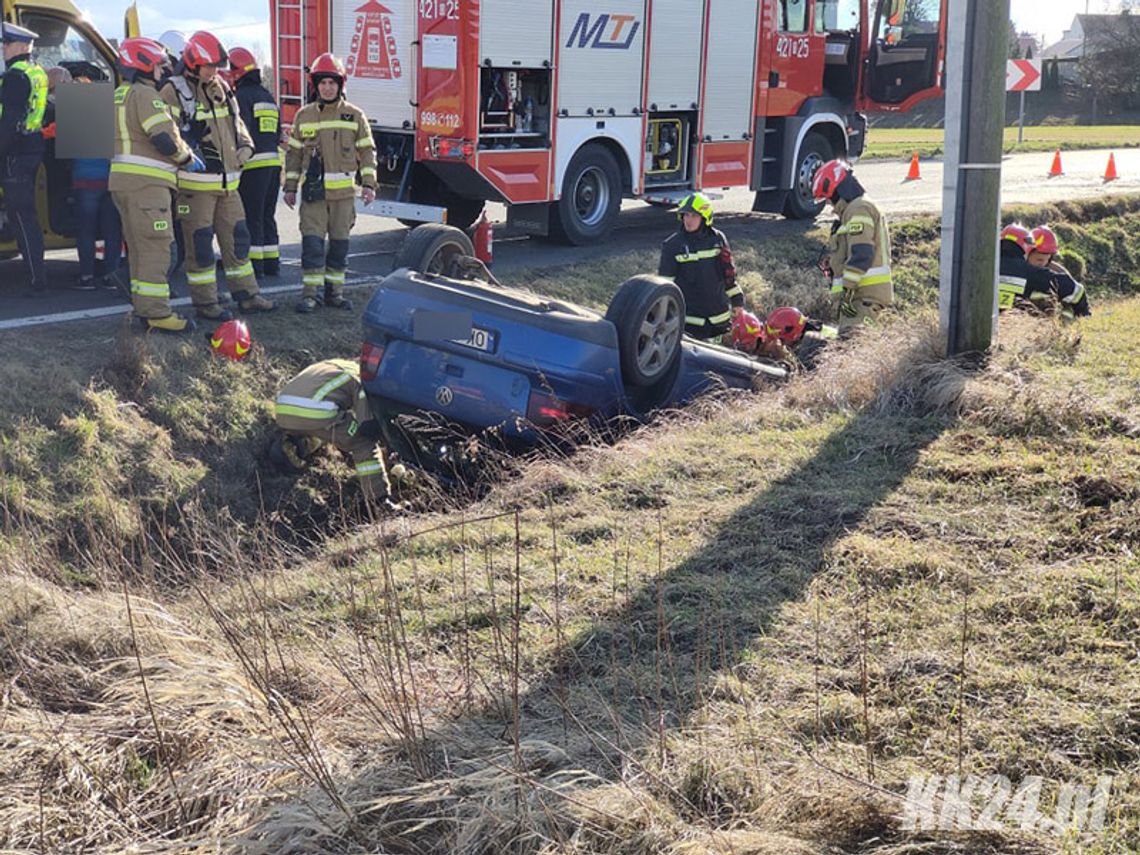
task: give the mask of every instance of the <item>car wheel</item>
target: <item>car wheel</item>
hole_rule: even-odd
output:
[[[672,281],[655,276],[643,275],[626,279],[612,300],[605,316],[617,329],[622,376],[625,384],[635,387],[649,387],[662,380],[680,357],[682,336],[684,328],[684,300],[680,290]]]
[[[814,199],[812,192],[812,184],[815,173],[822,165],[834,157],[831,145],[824,136],[810,131],[803,140],[798,154],[793,185],[785,204],[784,213],[786,217],[793,219],[814,219],[823,211],[824,203]]]
[[[454,227],[437,223],[427,223],[416,227],[409,232],[395,258],[393,270],[405,267],[421,273],[449,275],[449,271],[453,269],[455,261],[461,256],[474,256],[474,247],[469,237],[462,231]]]
[[[622,192],[619,167],[612,153],[601,144],[588,144],[580,149],[571,160],[563,180],[561,197],[559,201],[551,204],[550,230],[553,237],[572,245],[582,245],[597,242],[609,233],[619,212]]]

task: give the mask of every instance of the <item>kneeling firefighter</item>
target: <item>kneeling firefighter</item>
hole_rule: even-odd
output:
[[[366,397],[359,379],[359,362],[341,359],[330,359],[311,364],[283,386],[275,401],[275,420],[282,433],[279,449],[291,468],[300,470],[306,467],[313,453],[326,444],[332,445],[351,458],[364,495],[371,499],[380,499],[389,495],[389,484],[385,469],[378,455],[379,424],[371,417]]]

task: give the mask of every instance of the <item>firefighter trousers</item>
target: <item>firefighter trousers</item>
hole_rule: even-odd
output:
[[[356,218],[354,197],[339,199],[327,199],[314,202],[302,202],[300,208],[300,226],[302,237],[303,296],[316,297],[319,286],[324,285],[326,295],[339,296],[343,290],[346,274],[349,235]],[[325,246],[325,236],[328,235],[328,249],[326,255]]]
[[[39,154],[9,156],[4,158],[0,180],[3,191],[9,231],[14,233],[18,247],[28,270],[30,291],[41,292],[47,289],[45,268],[43,235],[37,215],[35,198],[36,174],[42,158]]]
[[[251,242],[249,255],[256,276],[275,275],[279,272],[279,255],[276,210],[280,186],[281,167],[265,167],[247,168],[242,174],[239,189]]]
[[[385,470],[378,457],[378,447],[376,441],[356,435],[356,423],[351,413],[336,410],[328,418],[318,419],[278,413],[276,420],[278,427],[289,436],[307,438],[321,444],[330,444],[351,458],[357,478],[366,496],[374,499],[386,497],[389,492]]]
[[[178,197],[178,218],[182,228],[186,254],[187,279],[193,304],[197,308],[215,306],[218,301],[214,239],[216,235],[220,249],[227,285],[234,300],[243,301],[257,295],[259,288],[249,256],[250,235],[240,197],[236,191],[221,193],[182,191]]]
[[[114,191],[112,197],[122,219],[123,233],[129,252],[130,291],[134,312],[137,317],[155,319],[167,317],[172,314],[167,272],[171,262],[171,250],[173,239],[172,206],[174,190],[166,185],[154,185],[130,192]]]
[[[838,326],[842,328],[865,325],[872,326],[876,324],[879,316],[893,305],[893,286],[890,282],[868,286],[845,289],[838,297],[836,308]]]

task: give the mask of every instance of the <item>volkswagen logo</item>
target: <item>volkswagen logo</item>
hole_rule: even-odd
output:
[[[451,404],[454,398],[454,394],[451,388],[447,386],[439,386],[435,392],[435,398],[438,404],[442,406],[447,406]]]

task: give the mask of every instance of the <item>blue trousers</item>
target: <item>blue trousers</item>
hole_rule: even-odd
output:
[[[77,232],[76,237],[81,277],[85,278],[95,276],[95,243],[101,237],[104,242],[104,257],[100,275],[107,276],[113,274],[118,268],[121,256],[122,230],[120,217],[110,193],[106,190],[75,188],[73,192],[77,222]]]

